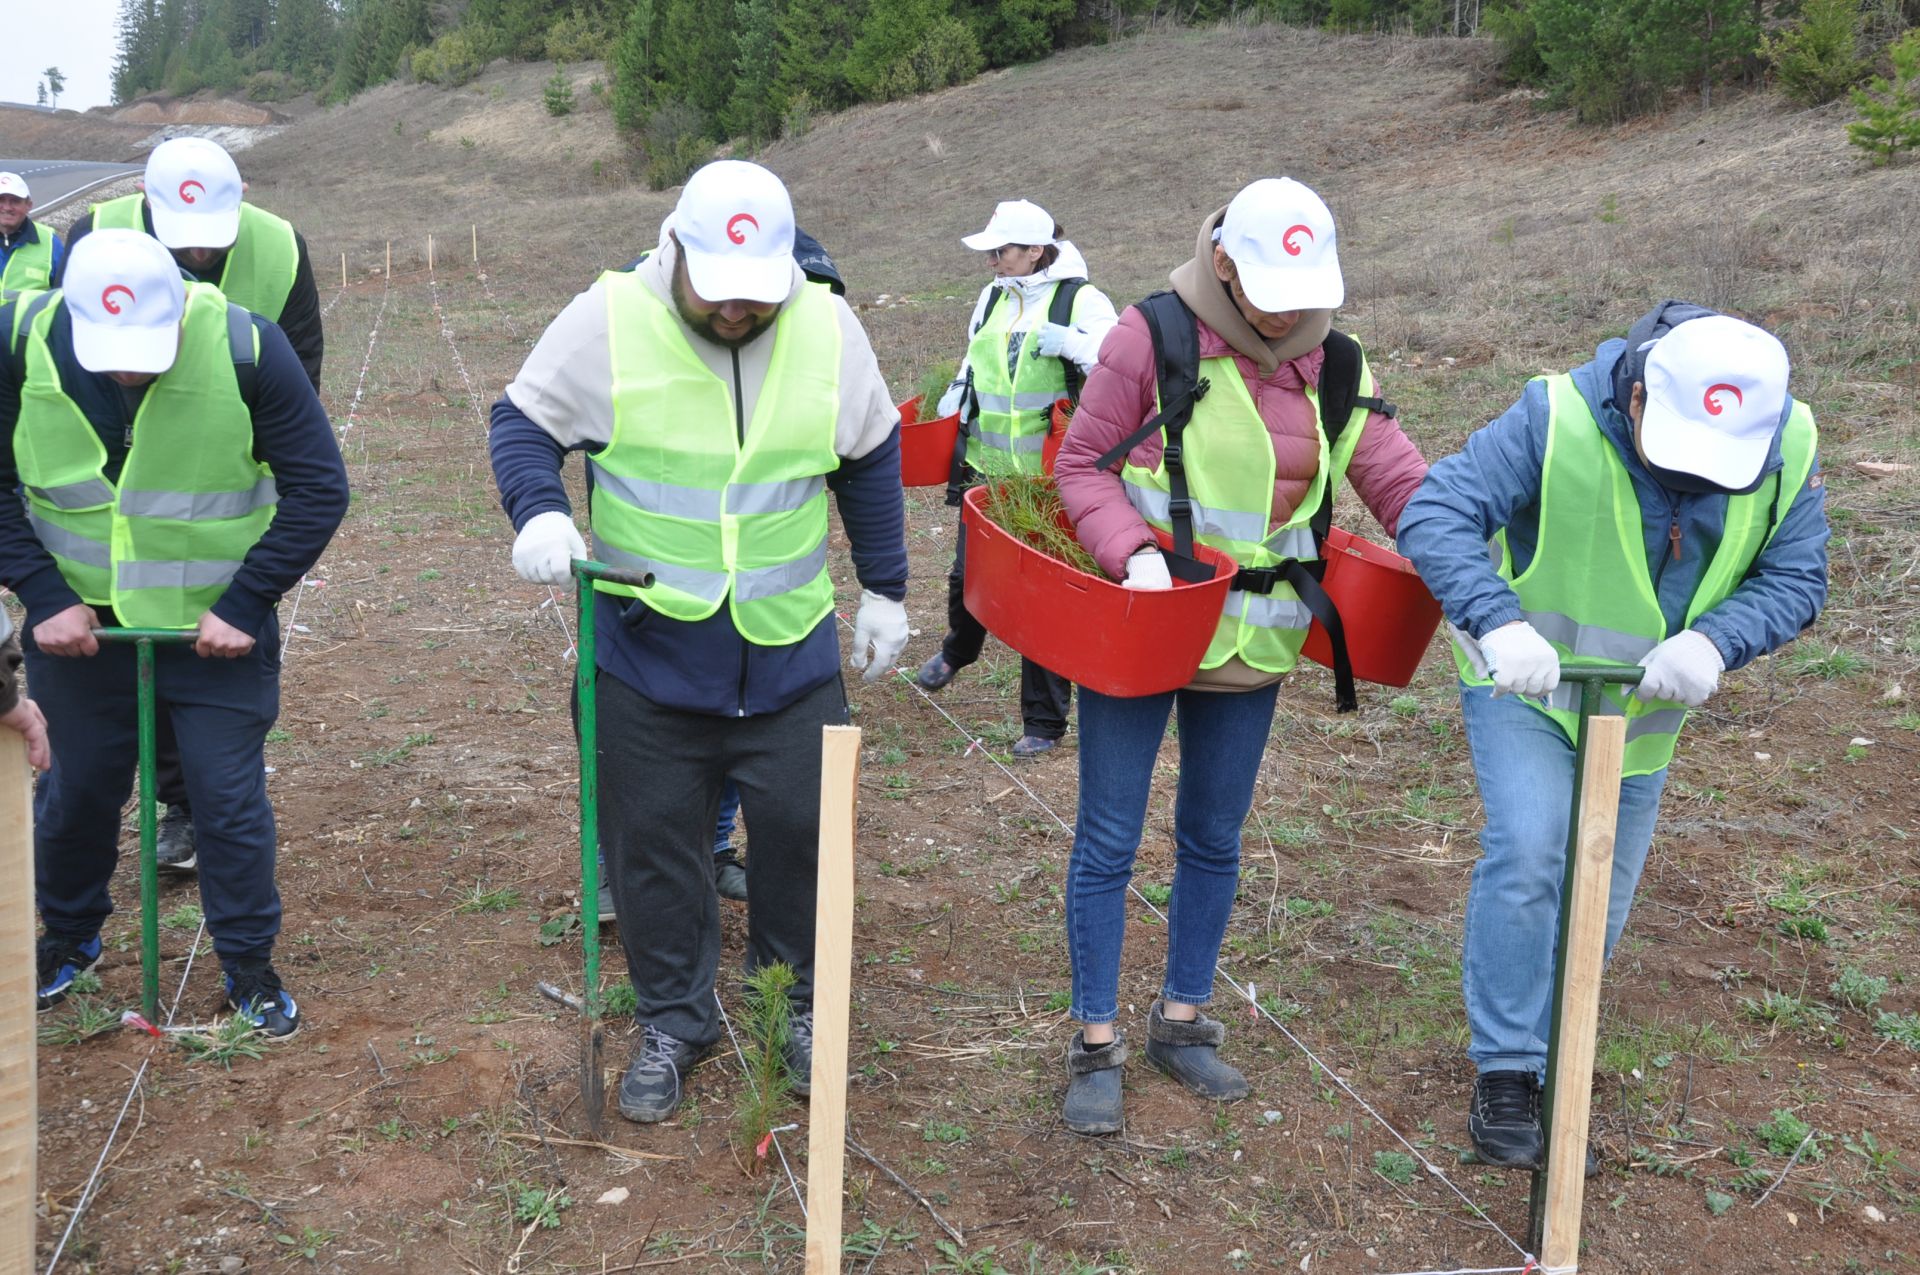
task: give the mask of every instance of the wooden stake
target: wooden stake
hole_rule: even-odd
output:
[[[861,730],[855,727],[823,727],[814,975],[814,1049],[812,1061],[808,1161],[806,1268],[808,1275],[838,1275],[843,1263],[842,1208],[854,879],[853,868]],[[27,1023],[31,1043],[31,1015]]]
[[[1587,718],[1576,874],[1572,896],[1562,902],[1570,911],[1566,950],[1561,953],[1565,974],[1558,1055],[1555,1059],[1542,1264],[1547,1270],[1572,1269],[1578,1262],[1598,1012],[1626,724],[1625,716],[1612,715]]]
[[[430,274],[434,267],[434,243],[432,233],[427,236],[427,263]]]
[[[348,286],[347,263],[347,254],[342,251],[341,258],[342,289],[344,289]]]
[[[389,281],[392,273],[391,258],[391,241],[387,241],[386,246],[386,253],[385,276]]]
[[[473,263],[477,265],[478,259],[477,234],[477,224],[471,225],[472,245],[472,257]]]
[[[12,729],[0,728],[0,1272],[29,1272],[34,1269],[37,1109],[35,1011],[33,1007],[34,893],[30,772],[24,737]]]

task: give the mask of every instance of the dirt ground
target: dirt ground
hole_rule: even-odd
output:
[[[1059,211],[1118,301],[1134,298],[1190,248],[1193,225],[1251,175],[1291,170],[1334,191],[1358,332],[1420,445],[1436,457],[1516,395],[1525,375],[1570,364],[1661,295],[1696,295],[1776,323],[1796,358],[1796,387],[1820,415],[1835,536],[1830,610],[1796,646],[1737,674],[1688,729],[1636,907],[1604,989],[1593,1126],[1606,1166],[1586,1191],[1584,1270],[1907,1271],[1920,1264],[1920,883],[1914,560],[1915,470],[1870,476],[1856,461],[1920,464],[1911,393],[1920,353],[1909,172],[1867,175],[1852,165],[1835,117],[1787,112],[1763,97],[1600,134],[1469,95],[1464,58],[1440,48],[1256,30],[1158,36],[1006,73],[934,98],[827,119],[766,157],[793,179],[801,220],[839,254],[897,397],[956,348],[978,272],[967,253],[927,250],[979,222],[1006,182],[985,140],[1054,109],[1085,139]],[[285,709],[269,745],[287,920],[276,962],[310,1020],[297,1039],[226,1067],[117,1029],[81,1040],[78,1006],[47,1015],[40,1057],[42,1266],[65,1231],[117,1119],[118,1135],[59,1267],[103,1272],[800,1270],[805,1169],[806,1108],[764,1163],[733,1138],[744,1070],[726,1045],[695,1070],[681,1119],[648,1129],[610,1117],[605,1146],[585,1145],[574,1018],[536,996],[536,980],[580,991],[574,753],[567,720],[572,608],[514,575],[485,457],[485,412],[546,322],[595,270],[646,248],[670,199],[569,170],[556,142],[528,166],[562,201],[540,213],[479,144],[461,149],[459,110],[499,113],[491,76],[465,95],[384,89],[262,144],[255,190],[306,229],[318,264],[349,254],[351,285],[321,269],[329,342],[325,391],[357,496],[345,527],[304,588],[286,601]],[[1285,690],[1246,834],[1241,893],[1222,966],[1272,1017],[1221,988],[1229,1055],[1254,1082],[1248,1101],[1212,1108],[1133,1066],[1124,1136],[1083,1139],[1057,1122],[1068,1023],[1060,896],[1075,809],[1076,747],[1017,764],[1018,658],[997,645],[934,702],[900,678],[850,689],[863,739],[849,1112],[848,1271],[1416,1271],[1520,1267],[1528,1179],[1467,1163],[1458,938],[1479,813],[1445,651],[1437,642],[1411,688],[1365,688],[1360,714],[1335,716],[1329,677],[1304,666]],[[940,636],[954,518],[932,488],[909,492],[911,668]],[[217,1016],[220,986],[187,883],[165,883],[162,985],[183,1023]],[[123,870],[95,1007],[138,1001],[135,892]],[[1156,986],[1163,928],[1143,904],[1131,909],[1122,1016],[1137,1037]],[[1149,898],[1170,882],[1174,746],[1166,747],[1136,877]],[[420,159],[423,175],[344,196],[340,173],[356,137],[368,173]],[[1682,180],[1703,158],[1767,178],[1712,200]],[[1354,85],[1317,139],[1301,139],[1286,103]],[[737,1016],[744,909],[727,904],[723,1003]],[[509,226],[469,261],[467,226],[485,213]],[[1211,137],[1185,157],[1196,178],[1167,183],[1182,138]],[[428,227],[441,235],[437,275],[416,264]],[[371,273],[387,236],[398,240],[394,278]],[[844,602],[858,596],[843,554],[835,559]],[[1371,529],[1349,496],[1340,521]]]

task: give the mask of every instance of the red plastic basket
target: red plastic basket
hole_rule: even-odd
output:
[[[1065,397],[1056,400],[1051,411],[1049,432],[1043,443],[1043,472],[1049,476],[1053,473],[1056,458],[1075,408],[1073,401]]]
[[[1323,585],[1341,614],[1354,676],[1363,681],[1398,687],[1408,686],[1438,627],[1443,612],[1408,560],[1394,552],[1336,527],[1330,529],[1323,551],[1327,564]],[[1331,639],[1317,620],[1311,627],[1302,653],[1314,662],[1332,667]]]
[[[1173,691],[1191,682],[1217,627],[1236,565],[1228,556],[1203,545],[1196,548],[1201,557],[1215,566],[1215,578],[1194,585],[1178,582],[1168,591],[1131,591],[1101,576],[1084,573],[1030,547],[991,522],[982,509],[988,487],[968,491],[962,512],[967,536],[964,596],[967,609],[996,637],[1023,655],[1079,685],[1111,696],[1134,697]]]
[[[916,396],[899,405],[901,418],[902,482],[905,487],[945,486],[949,481],[953,452],[958,432],[960,418],[958,413],[927,421],[918,420],[921,396]]]

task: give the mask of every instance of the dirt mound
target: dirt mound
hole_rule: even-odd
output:
[[[260,127],[282,122],[275,113],[257,105],[219,97],[179,99],[156,95],[139,99],[113,112],[111,117],[118,122],[153,125],[180,124]]]

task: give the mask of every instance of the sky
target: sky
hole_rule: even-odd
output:
[[[37,84],[48,65],[59,67],[67,80],[66,88],[59,100],[59,107],[81,110],[111,102],[111,68],[116,52],[117,0],[6,0],[5,39],[0,41],[0,100],[34,104]],[[0,154],[6,151],[5,138],[0,136]]]

